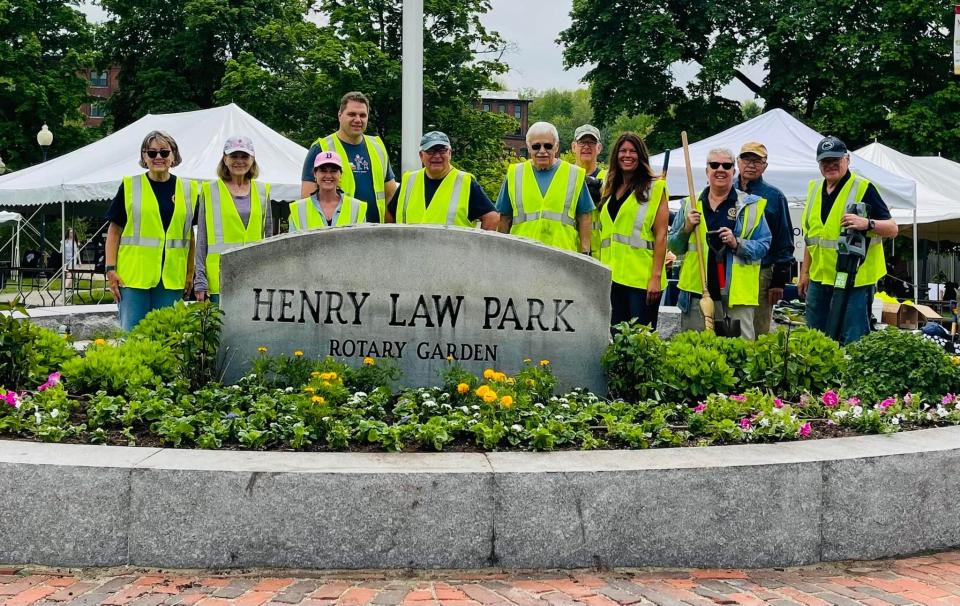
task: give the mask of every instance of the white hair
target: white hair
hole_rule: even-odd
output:
[[[555,126],[547,122],[541,121],[535,123],[529,127],[526,136],[526,141],[528,148],[531,143],[531,138],[547,135],[551,136],[555,145],[559,144],[559,135]]]
[[[735,162],[736,157],[730,148],[713,148],[708,152],[707,157],[707,161],[709,162],[712,156],[724,155],[728,157],[731,162]]]

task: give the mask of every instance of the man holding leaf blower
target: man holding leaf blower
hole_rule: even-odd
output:
[[[715,149],[708,152],[706,172],[708,185],[692,204],[688,195],[670,228],[668,243],[670,250],[679,255],[686,254],[681,268],[678,285],[681,292],[678,302],[681,312],[681,330],[701,330],[711,327],[705,322],[701,307],[701,298],[713,301],[713,324],[719,336],[741,336],[750,340],[755,339],[754,312],[758,304],[761,260],[770,248],[772,236],[764,217],[766,199],[734,189],[735,157],[730,149]],[[702,255],[702,264],[696,257],[697,250]],[[709,293],[704,298],[704,284]],[[692,186],[692,173],[688,179]]]

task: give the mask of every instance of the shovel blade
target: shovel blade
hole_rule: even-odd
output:
[[[715,332],[719,337],[738,338],[742,336],[740,320],[734,320],[728,317],[726,317],[715,324]]]

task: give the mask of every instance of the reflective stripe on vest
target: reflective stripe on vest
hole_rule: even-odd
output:
[[[402,199],[397,209],[396,219],[398,223],[420,223],[441,224],[436,215],[434,204],[442,204],[443,200],[437,200],[437,196],[445,195],[449,178],[454,177],[446,204],[446,210],[442,224],[468,226],[472,225],[468,218],[469,200],[469,189],[464,193],[463,186],[470,174],[454,168],[445,177],[435,192],[432,200],[427,204],[425,193],[425,169],[409,172],[404,175],[401,187],[402,191]],[[422,194],[422,199],[414,201],[419,203],[414,210],[420,211],[420,216],[415,216],[411,220],[410,207],[414,189]],[[458,222],[458,213],[462,210],[463,220]]]
[[[339,212],[336,221],[332,226],[321,210],[316,208],[314,198],[310,197],[299,200],[290,204],[291,231],[295,232],[357,224],[360,220],[366,216],[367,203],[348,195],[344,194],[342,198]]]
[[[228,249],[240,245],[246,242],[226,242],[224,235],[224,224],[222,212],[222,203],[219,181],[213,181],[210,186],[213,235],[213,239],[208,241],[208,254],[221,254]],[[264,223],[266,216],[265,205],[270,203],[268,198],[265,184],[254,181],[252,184],[255,188],[260,206],[260,227],[258,240],[262,238],[264,230]],[[251,199],[251,215],[248,219],[248,228],[253,216],[253,203]]]
[[[142,179],[138,176],[132,179],[132,211],[129,215],[128,219],[132,224],[132,230],[133,236],[120,237],[120,245],[132,245],[150,247],[160,247],[160,239],[154,238],[145,238],[141,236],[143,206],[142,201]]]
[[[576,219],[570,216],[570,210],[572,205],[577,182],[577,166],[570,164],[567,187],[564,200],[563,213],[541,209],[539,212],[527,213],[523,212],[523,179],[525,162],[515,165],[515,203],[518,211],[511,221],[514,225],[533,220],[546,219],[558,222],[576,228]],[[554,178],[559,174],[559,168],[557,173]]]
[[[666,194],[666,183],[662,180],[655,180],[651,188],[648,201],[640,202],[632,191],[622,203],[615,218],[611,216],[609,203],[603,205],[600,211],[601,219],[601,233],[602,239],[600,261],[611,268],[611,278],[614,283],[644,290],[648,288],[650,280],[654,274],[654,261],[655,239],[654,226],[658,212]],[[658,270],[661,289],[666,286],[666,274],[661,266]]]
[[[386,150],[379,138],[363,135],[363,140],[367,148],[368,154],[371,158],[371,180],[376,199],[375,203],[380,211],[382,220],[386,202],[385,195],[385,184],[388,162]],[[342,185],[343,191],[352,196],[356,194],[356,183],[350,162],[346,155],[346,151],[338,137],[334,133],[326,137],[318,139],[315,143],[324,151],[335,151],[340,156],[344,166],[343,176],[347,174],[349,168],[349,177]],[[379,163],[373,163],[374,154]]]

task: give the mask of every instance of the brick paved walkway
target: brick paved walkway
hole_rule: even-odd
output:
[[[960,606],[960,551],[906,559],[874,562],[852,562],[787,569],[743,570],[691,570],[637,569],[602,572],[591,571],[505,572],[425,572],[407,575],[396,572],[352,572],[283,575],[277,571],[233,573],[218,576],[208,572],[174,572],[134,570],[56,570],[0,566],[0,604],[7,606],[72,605],[151,606],[182,604],[201,606],[381,605],[426,606],[603,606],[655,604],[670,606],[758,605],[793,606],[909,605]]]

